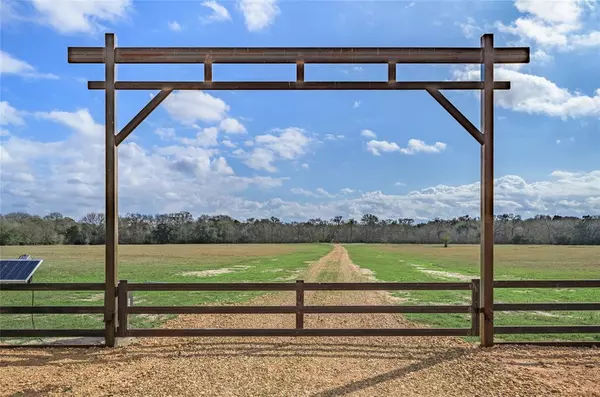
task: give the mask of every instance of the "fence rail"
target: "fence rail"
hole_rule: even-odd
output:
[[[308,283],[298,280],[294,283],[129,283],[125,280],[120,281],[116,289],[118,322],[117,335],[121,337],[130,336],[135,337],[208,336],[479,336],[480,316],[480,279],[474,279],[470,282],[378,283]],[[471,328],[341,329],[308,329],[304,327],[305,314],[349,314],[353,313],[456,313],[471,314]],[[296,305],[284,306],[130,306],[128,296],[133,291],[294,291],[296,295]],[[130,328],[128,324],[129,316],[137,314],[295,314],[295,328],[281,329],[141,329]],[[430,290],[471,291],[471,302],[467,305],[370,305],[328,306],[305,305],[305,291],[358,291]],[[494,303],[493,311],[600,311],[600,303],[592,302],[554,303]],[[600,280],[499,280],[494,282],[494,288],[600,288]],[[103,306],[0,306],[0,314],[102,314],[107,309]],[[535,334],[600,333],[600,325],[550,326],[496,326],[493,331],[497,334]],[[84,336],[103,337],[105,329],[0,329],[0,337],[80,337]],[[8,284],[0,286],[0,291],[105,291],[105,283],[32,283],[28,284]],[[564,342],[572,345],[588,342]]]
[[[130,283],[123,279],[118,286],[119,301],[117,335],[121,337],[134,336],[172,337],[179,336],[474,336],[478,334],[479,326],[479,279],[468,282],[404,283],[305,283],[302,279],[292,283]],[[471,328],[417,328],[395,329],[304,329],[304,318],[306,314],[326,314],[329,313],[471,313]],[[131,307],[128,303],[127,296],[130,291],[296,291],[296,306],[151,306]],[[184,314],[295,314],[295,328],[287,329],[132,329],[128,327],[128,315],[133,314]],[[360,291],[423,290],[471,290],[471,305],[431,305],[409,306],[396,305],[326,306],[315,306],[305,305],[305,291]]]

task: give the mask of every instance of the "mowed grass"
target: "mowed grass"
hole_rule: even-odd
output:
[[[119,247],[119,278],[134,282],[275,282],[293,281],[313,262],[331,251],[331,244],[249,244],[245,245],[149,245],[139,246],[123,245]],[[104,282],[104,246],[21,246],[17,247],[0,247],[1,258],[14,258],[26,253],[45,260],[34,275],[33,282]],[[247,300],[262,292],[134,292],[134,305],[179,305],[228,304]],[[35,291],[34,304],[41,306],[63,305],[84,306],[103,306],[103,291],[73,292]],[[35,314],[33,320],[36,328],[103,328],[102,315],[54,315]],[[3,292],[0,287],[0,304],[4,306],[32,306],[32,292]],[[0,315],[0,329],[32,328],[32,315],[6,315]],[[139,328],[156,326],[173,316],[141,315],[131,315],[130,326]]]
[[[479,278],[479,245],[451,245],[447,248],[437,245],[371,245],[355,244],[345,246],[355,264],[373,271],[379,281],[457,281]],[[600,279],[600,246],[521,246],[499,245],[495,247],[495,280],[538,279]],[[600,325],[600,311],[541,311],[537,312],[495,312],[495,325]],[[586,288],[567,289],[495,289],[495,303],[569,302],[600,302],[600,289]],[[402,291],[393,294],[404,300],[404,304],[470,304],[470,291]],[[438,327],[470,327],[470,316],[458,314],[406,314],[409,319]],[[533,335],[497,335],[496,340],[600,340],[600,334],[569,334]]]

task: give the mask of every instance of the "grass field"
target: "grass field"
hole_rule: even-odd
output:
[[[353,262],[374,272],[375,277],[381,281],[455,281],[479,278],[479,245],[457,245],[444,248],[438,245],[345,245]],[[516,246],[500,245],[495,247],[495,278],[500,280],[537,279],[600,279],[600,246]],[[600,302],[600,290],[589,288],[572,289],[495,289],[495,303],[570,302]],[[495,325],[600,325],[600,313],[591,311],[556,311],[552,312],[495,312]],[[471,293],[459,291],[403,291],[394,294],[408,304],[469,304]],[[468,327],[469,315],[451,314],[417,314],[406,316],[410,319],[441,327]],[[497,340],[529,340],[552,339],[579,340],[600,340],[600,335],[596,334],[559,335],[498,335]]]
[[[250,282],[293,281],[311,263],[331,251],[329,244],[264,245],[184,245],[120,246],[119,278],[134,282]],[[445,248],[434,245],[378,245],[350,244],[345,246],[355,264],[372,271],[378,281],[452,281],[479,278],[479,247],[472,245],[458,245]],[[495,246],[496,279],[596,279],[600,277],[600,247],[540,246]],[[34,277],[34,282],[102,282],[104,269],[104,248],[100,246],[36,246],[32,247],[0,247],[1,258],[13,258],[25,253],[42,258],[44,262]],[[194,305],[211,303],[224,304],[248,300],[261,292],[137,292],[134,296],[134,305]],[[600,302],[600,289],[496,289],[494,301],[507,303],[548,302]],[[497,325],[543,325],[600,324],[600,312],[545,312],[499,313],[495,313]],[[401,304],[465,304],[470,302],[470,293],[447,291],[408,291],[395,293]],[[103,302],[103,292],[40,292],[35,293],[35,305],[87,305],[100,306]],[[102,317],[98,315],[37,315],[33,317],[36,328],[102,328]],[[468,327],[469,315],[449,314],[432,315],[406,315],[412,320],[439,327]],[[600,334],[580,335],[534,335],[498,336],[498,340],[535,340],[545,339],[600,340]],[[0,305],[28,306],[32,304],[32,292],[0,292]],[[31,328],[32,315],[0,315],[0,328]],[[152,327],[164,322],[169,316],[133,315],[130,321],[133,327]],[[328,281],[336,278],[324,272],[318,281]]]
[[[332,248],[328,245],[313,244],[279,245],[179,245],[123,246],[119,247],[119,278],[134,282],[257,282],[294,280],[310,263],[324,255]],[[25,247],[0,247],[2,258],[13,258],[25,253],[45,260],[34,276],[34,282],[104,282],[104,246],[29,246]],[[133,304],[156,305],[193,305],[211,303],[223,304],[244,301],[259,293],[251,292],[135,292]],[[34,294],[35,305],[86,305],[97,306],[103,304],[103,293],[99,291],[89,292],[51,292],[39,291]],[[36,328],[103,328],[102,315],[63,315],[57,314],[47,315],[37,314],[33,317]],[[32,304],[32,292],[0,292],[0,305],[28,306]],[[0,327],[5,329],[16,328],[30,328],[32,324],[32,315],[0,315]],[[170,316],[144,315],[132,315],[130,320],[133,327],[152,327],[166,320]]]

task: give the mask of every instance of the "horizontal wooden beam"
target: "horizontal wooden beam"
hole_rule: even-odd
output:
[[[332,47],[328,48],[314,47],[231,47],[227,48],[199,47],[117,47],[115,57],[116,63],[195,63],[264,64],[288,64],[300,61],[307,63],[338,64],[361,63],[367,64],[380,63],[417,64],[482,64],[482,49],[478,47],[373,47]],[[68,63],[104,63],[104,47],[68,47]],[[496,64],[530,63],[530,49],[526,47],[496,47],[494,60]]]
[[[0,329],[0,337],[100,337],[104,336],[104,329]],[[32,346],[33,349],[36,346]]]
[[[384,329],[131,329],[127,331],[127,336],[134,337],[177,337],[194,336],[198,337],[203,336],[254,336],[259,337],[296,336],[470,336],[471,329],[453,328],[424,328],[390,329]]]
[[[600,333],[600,326],[590,325],[574,325],[570,326],[502,326],[494,327],[494,332],[497,334],[533,334],[556,333]]]
[[[0,308],[0,314],[85,314],[104,313],[104,307],[102,306],[5,306]]]
[[[128,291],[295,291],[297,288],[296,283],[128,283]],[[303,283],[303,289],[309,291],[338,291],[361,290],[461,290],[471,290],[471,282],[433,282],[393,283],[377,282],[375,283]]]
[[[150,81],[117,81],[114,87],[118,90],[164,90],[168,89],[175,90],[424,90],[428,89],[441,90],[480,90],[484,87],[481,81],[412,81],[398,82],[354,81],[333,82],[323,81],[300,82],[296,81],[263,81],[229,82],[224,81],[214,82]],[[88,89],[95,90],[105,89],[105,81],[88,81]],[[504,81],[497,81],[493,87],[498,90],[510,90],[510,82]]]
[[[600,288],[600,280],[498,280],[494,282],[494,288]]]
[[[600,303],[525,303],[515,304],[512,303],[508,304],[494,304],[494,311],[536,311],[540,310],[557,311],[581,311],[600,310]]]
[[[95,291],[100,290],[104,291],[105,287],[105,283],[30,283],[28,284],[2,284],[0,287],[0,291]]]
[[[473,125],[469,119],[462,114],[462,112],[455,107],[438,89],[434,89],[428,88],[427,91],[455,120],[482,146],[484,142],[484,137],[478,128]]]
[[[332,313],[469,313],[470,306],[447,305],[429,306],[404,306],[400,305],[386,306],[369,306],[366,305],[362,306],[163,306],[140,306],[128,307],[127,312],[130,314],[273,314],[296,313],[314,314],[319,313],[323,314]]]
[[[157,95],[153,97],[135,117],[116,135],[115,139],[115,143],[118,147],[131,133],[137,127],[151,114],[153,110],[157,108],[168,96],[172,91],[172,89],[162,89]]]

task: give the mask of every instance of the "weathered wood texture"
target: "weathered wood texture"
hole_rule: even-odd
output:
[[[166,89],[179,90],[297,90],[417,90],[431,89],[444,90],[475,90],[482,89],[484,82],[474,81],[413,81],[393,82],[361,81],[339,81],[335,82],[323,81],[250,81],[242,82],[224,81],[210,82],[200,81],[196,82],[166,81],[119,81],[115,83],[116,90],[162,90]],[[88,89],[95,90],[105,89],[106,85],[104,81],[88,81]],[[510,90],[510,82],[496,81],[493,87],[498,90]]]
[[[427,91],[455,120],[480,144],[483,145],[484,141],[483,135],[478,128],[473,125],[468,118],[463,115],[461,111],[454,106],[438,89],[434,89],[428,88]]]
[[[153,97],[143,109],[117,134],[115,138],[115,142],[116,146],[120,145],[133,131],[136,128],[164,101],[173,90],[171,89],[162,89],[157,95]]]
[[[105,140],[105,218],[106,222],[105,237],[105,281],[106,285],[105,294],[105,344],[111,348],[115,344],[116,298],[117,267],[118,255],[118,208],[117,177],[118,169],[117,148],[115,135],[116,127],[116,91],[114,85],[116,79],[115,52],[116,40],[114,34],[106,33],[105,38]]]
[[[298,62],[332,64],[357,63],[371,64],[375,63],[438,64],[480,64],[483,60],[482,49],[475,47],[439,47],[360,47],[356,48],[348,47],[322,48],[309,47],[273,48],[250,47],[245,48],[174,47],[119,47],[116,52],[116,63],[206,63],[204,62],[239,64],[249,63],[260,64],[281,64]],[[68,63],[103,63],[106,59],[103,47],[68,47]],[[528,47],[495,48],[495,64],[511,63],[529,63],[530,51]]]
[[[494,300],[493,290],[494,286],[494,268],[493,264],[494,236],[493,218],[494,212],[494,86],[494,63],[495,55],[493,35],[486,34],[481,37],[481,43],[483,58],[481,68],[481,75],[484,85],[481,95],[481,129],[484,141],[481,147],[481,243],[480,266],[481,288],[480,296],[482,309],[480,323],[481,346],[487,347],[493,346],[494,338],[493,308]]]

